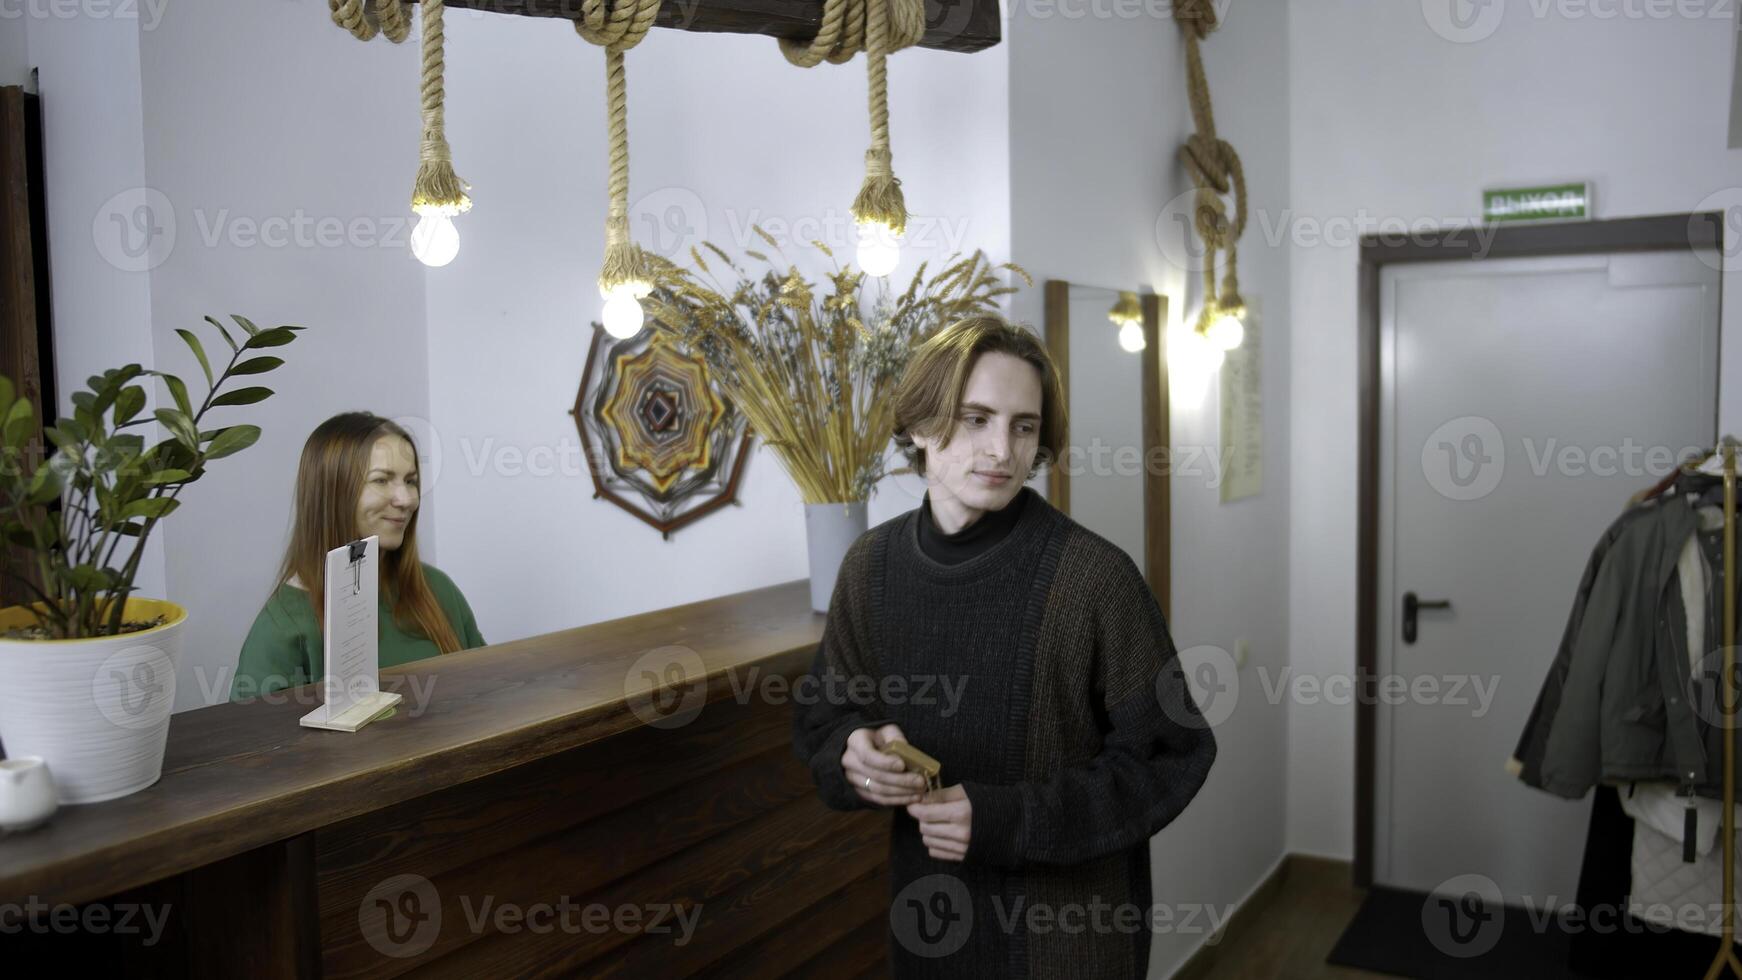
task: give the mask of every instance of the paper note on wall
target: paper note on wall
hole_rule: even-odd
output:
[[[1259,494],[1262,487],[1262,457],[1263,453],[1261,380],[1262,316],[1258,296],[1246,295],[1244,299],[1248,311],[1244,321],[1244,337],[1240,346],[1227,352],[1220,373],[1220,415],[1221,451],[1223,468],[1220,499],[1224,503]]]

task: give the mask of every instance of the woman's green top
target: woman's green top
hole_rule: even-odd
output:
[[[259,613],[243,644],[231,691],[231,700],[241,700],[287,687],[318,681],[324,676],[324,648],[319,624],[306,591],[288,583],[280,585]],[[434,656],[441,652],[433,640],[406,631],[394,620],[385,592],[380,600],[378,666],[387,667]],[[467,601],[449,577],[434,567],[423,562],[425,578],[463,649],[485,646]]]

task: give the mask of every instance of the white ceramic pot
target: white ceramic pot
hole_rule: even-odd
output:
[[[160,778],[170,717],[175,698],[176,672],[187,611],[171,602],[134,597],[127,600],[126,619],[137,620],[164,614],[167,622],[151,629],[111,637],[36,641],[0,639],[0,739],[8,758],[40,756],[51,769],[60,804],[90,803],[122,797],[148,787]],[[0,631],[33,622],[31,611],[22,606],[0,610]]]
[[[0,760],[0,833],[13,833],[32,829],[46,822],[57,810],[57,801],[54,786],[46,763],[40,757],[29,756]]]
[[[868,522],[867,504],[863,500],[844,503],[806,503],[806,523],[812,605],[814,611],[826,613],[829,608],[839,568],[846,553],[854,541],[867,530]]]

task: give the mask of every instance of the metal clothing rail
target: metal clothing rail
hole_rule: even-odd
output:
[[[1716,980],[1729,968],[1737,977],[1742,978],[1742,965],[1733,948],[1736,930],[1734,865],[1735,831],[1735,779],[1734,760],[1736,748],[1735,632],[1735,584],[1737,441],[1726,435],[1721,441],[1724,500],[1723,569],[1723,619],[1722,718],[1725,734],[1723,742],[1723,821],[1722,936],[1719,949],[1705,975],[1705,980]]]

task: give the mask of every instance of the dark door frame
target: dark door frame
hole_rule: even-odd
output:
[[[1379,284],[1382,267],[1398,263],[1629,252],[1722,248],[1723,211],[1589,221],[1459,228],[1407,234],[1387,233],[1365,235],[1360,239],[1358,278],[1358,401],[1359,409],[1357,575],[1356,754],[1354,884],[1364,888],[1373,884],[1375,795],[1378,584],[1380,392]]]
[[[29,403],[35,416],[25,443],[22,465],[31,472],[53,447],[46,445],[42,432],[43,421],[57,417],[44,176],[42,113],[39,97],[18,86],[0,87],[0,374],[12,380],[17,397]],[[0,584],[0,607],[31,600],[27,582],[8,578]],[[11,556],[27,581],[41,584],[24,547],[10,543]]]

